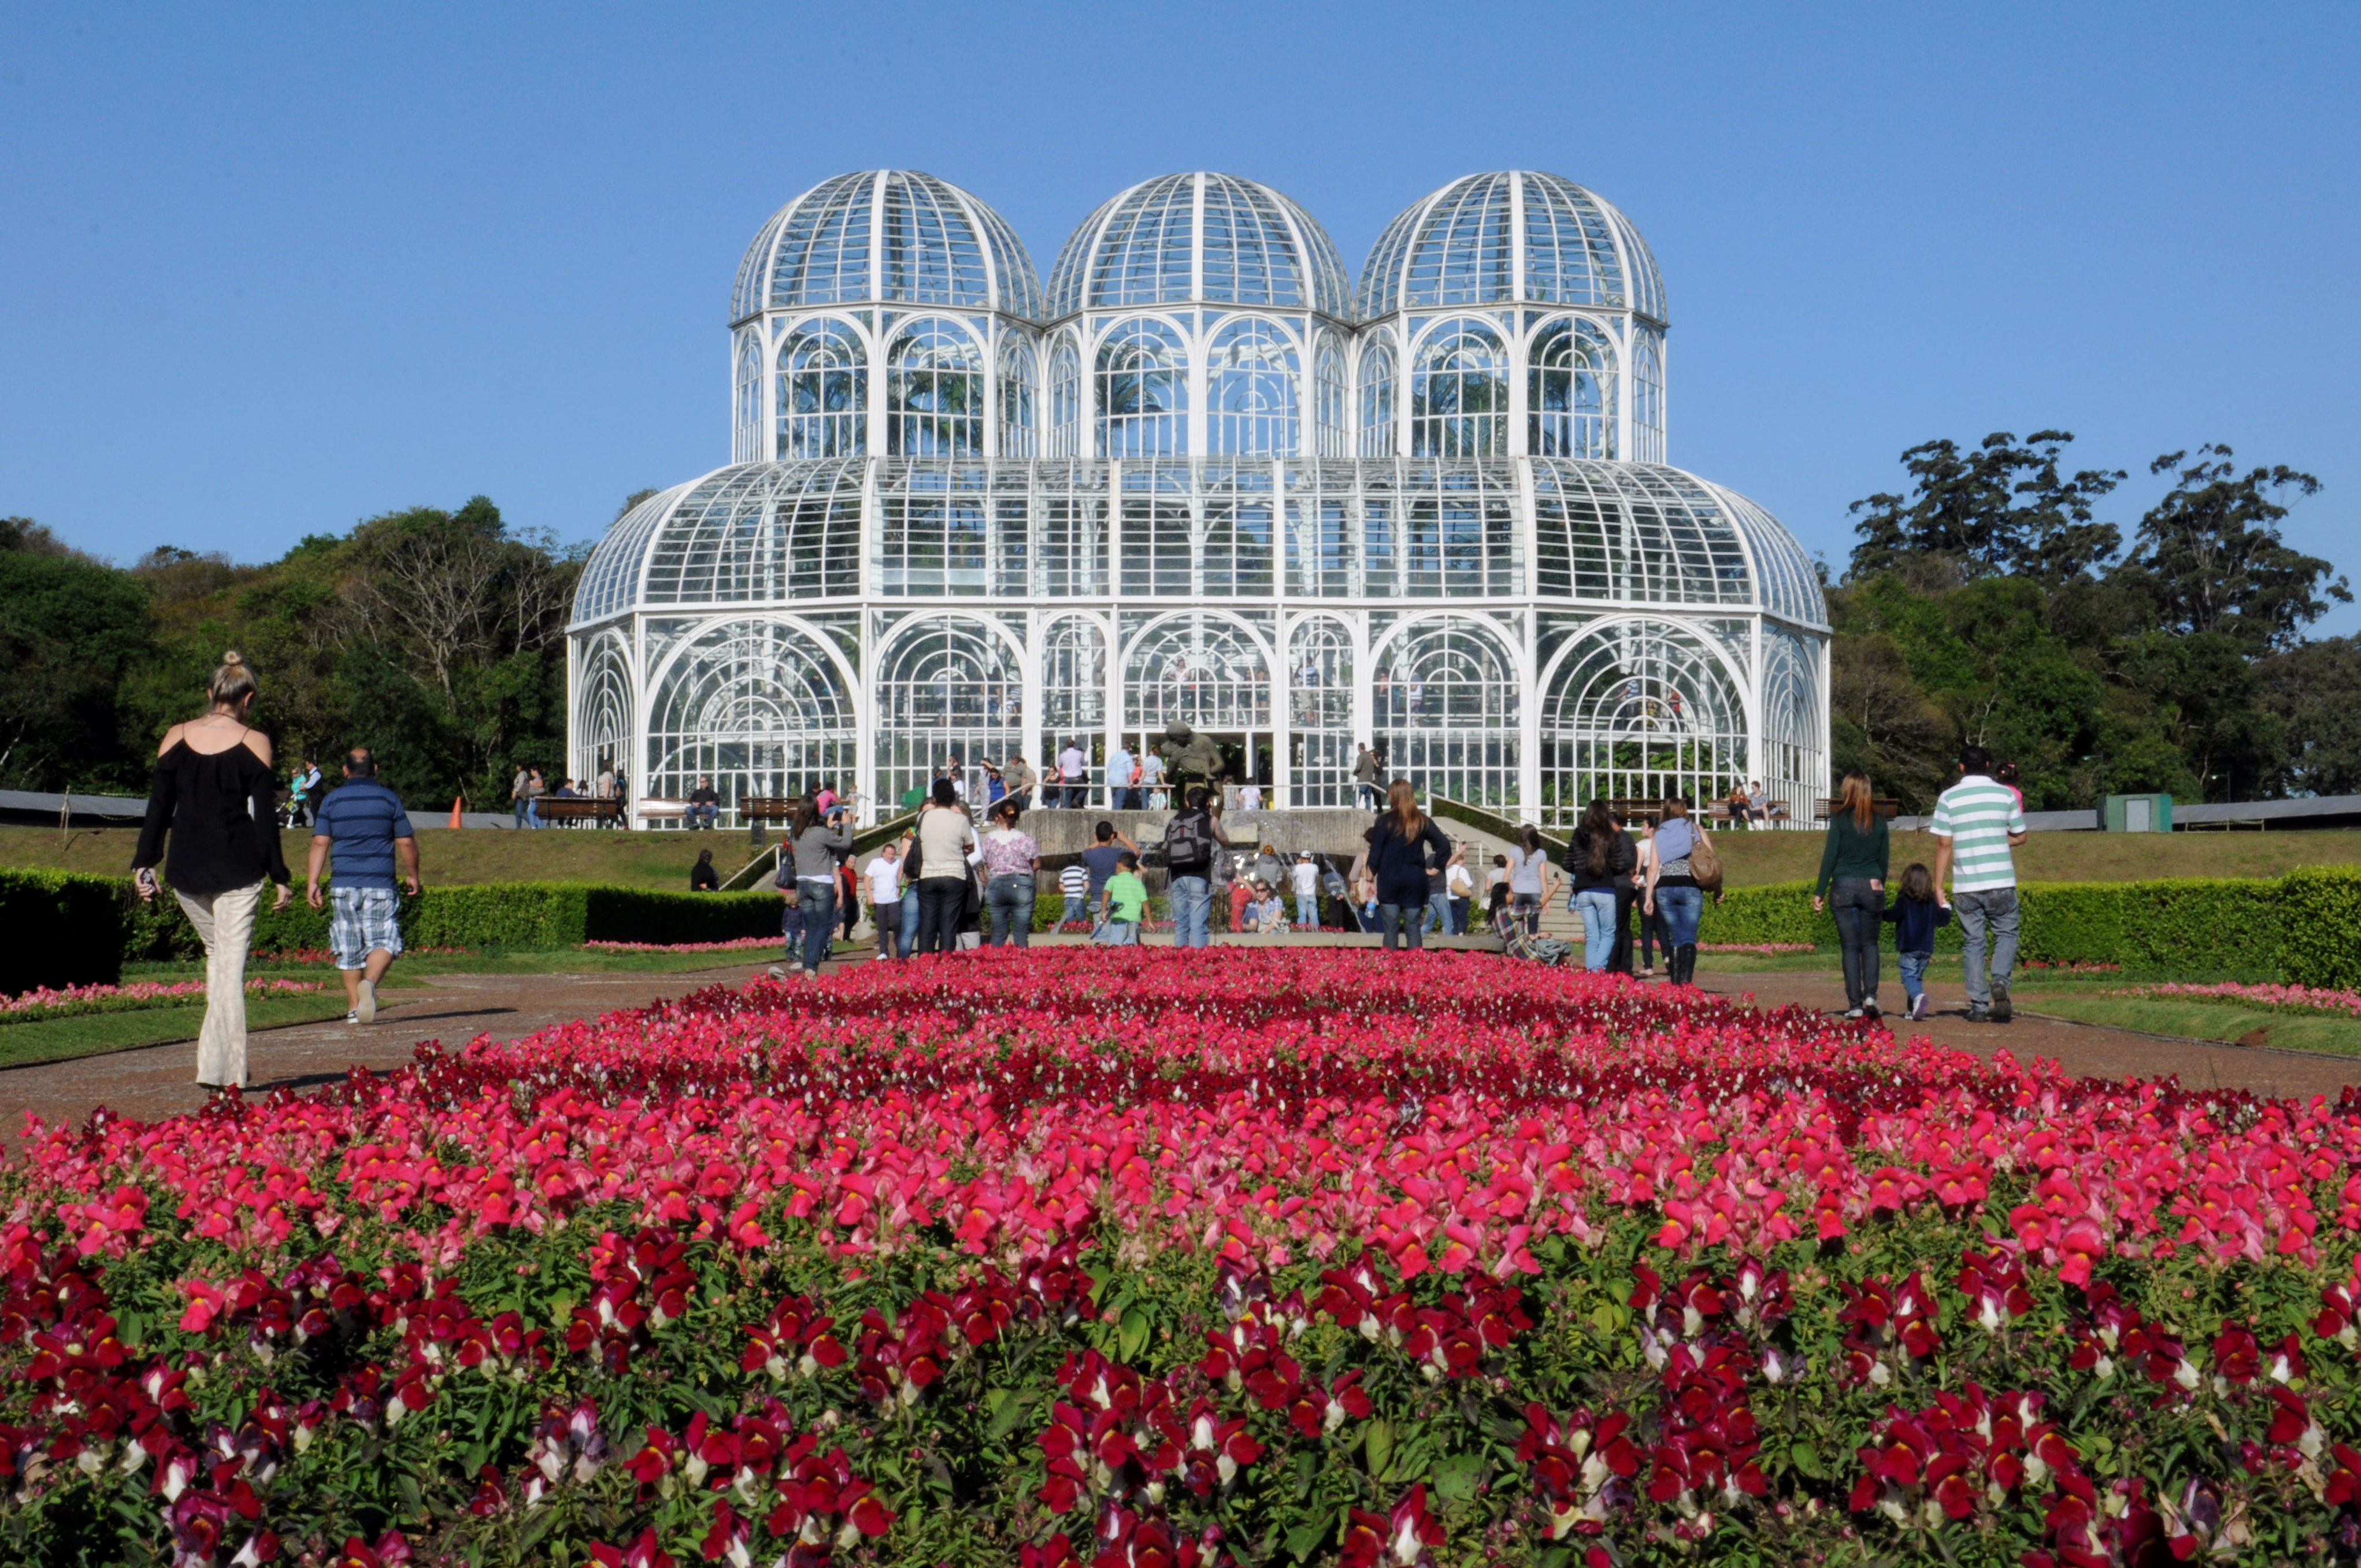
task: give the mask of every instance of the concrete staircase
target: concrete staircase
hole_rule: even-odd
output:
[[[1475,880],[1479,909],[1485,897],[1493,857],[1515,848],[1513,840],[1464,820],[1437,813],[1436,822],[1455,842],[1466,844],[1469,867]],[[1585,940],[1581,920],[1566,908],[1566,876],[1560,871],[1556,895],[1543,909],[1540,924],[1541,933],[1580,948]],[[1562,852],[1555,845],[1544,845],[1554,866]]]

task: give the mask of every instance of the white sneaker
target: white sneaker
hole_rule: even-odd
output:
[[[358,1003],[354,1012],[357,1021],[364,1025],[373,1024],[378,1009],[375,983],[365,979],[358,984]]]
[[[345,1017],[345,1022],[348,1025],[357,1025],[360,1021],[357,1011],[348,1011]]]
[[[1928,1016],[1930,998],[1929,994],[1923,992],[1909,1007],[1907,1016],[1914,1021],[1923,1021]]]
[[[767,969],[767,978],[773,981],[783,981],[787,978],[785,970],[782,966],[773,965]]]
[[[1875,996],[1872,995],[1864,1000],[1861,1011],[1866,1017],[1872,1019],[1882,1019],[1882,1009]]]

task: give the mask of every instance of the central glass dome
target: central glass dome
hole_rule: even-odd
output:
[[[1288,197],[1257,181],[1224,174],[1200,171],[1170,175],[1136,184],[1104,203],[1068,239],[1050,272],[1046,319],[1055,320],[1087,309],[1201,302],[1311,310],[1345,320],[1351,315],[1351,291],[1335,246],[1317,221]]]

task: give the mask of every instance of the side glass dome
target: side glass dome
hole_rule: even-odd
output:
[[[873,302],[997,311],[1030,319],[1040,313],[1040,290],[1029,256],[1004,218],[971,193],[927,173],[900,170],[864,170],[825,181],[781,208],[759,231],[741,263],[732,298],[731,320],[738,323],[762,312]]]
[[[1655,260],[1634,224],[1597,193],[1554,174],[1510,170],[1465,176],[1403,211],[1381,234],[1362,272],[1357,308],[1365,320],[1400,310],[1501,303],[1559,304],[1628,309],[1663,323],[1666,319],[1664,288]]]

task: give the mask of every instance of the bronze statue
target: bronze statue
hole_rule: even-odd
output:
[[[1195,735],[1189,724],[1176,719],[1168,725],[1163,740],[1157,746],[1176,792],[1190,783],[1211,784],[1224,763],[1221,746],[1208,737]]]

